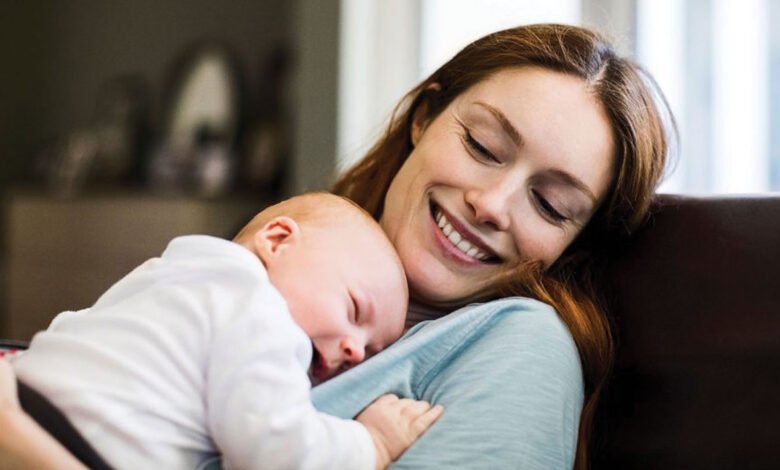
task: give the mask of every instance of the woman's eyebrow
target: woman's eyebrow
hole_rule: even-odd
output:
[[[503,129],[518,148],[523,145],[523,140],[519,132],[502,112],[496,108],[483,102],[475,102],[476,105],[485,109],[490,112],[499,123]]]

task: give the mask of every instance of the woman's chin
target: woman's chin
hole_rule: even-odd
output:
[[[478,290],[475,285],[469,285],[462,280],[455,280],[450,277],[446,278],[425,278],[421,280],[414,279],[407,274],[410,285],[410,294],[412,299],[419,303],[433,307],[458,307],[469,303],[470,299],[475,297]]]

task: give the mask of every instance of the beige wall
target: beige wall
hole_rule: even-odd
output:
[[[77,310],[91,306],[105,290],[145,260],[160,255],[172,238],[185,234],[206,234],[230,239],[264,204],[253,198],[232,198],[213,201],[181,197],[165,198],[142,196],[134,192],[113,192],[74,199],[58,200],[36,191],[11,191],[6,202],[7,244],[6,295],[0,326],[0,337],[28,341],[35,332],[46,328],[55,315],[65,310]]]
[[[295,128],[293,138],[294,163],[291,188],[294,193],[327,188],[332,179],[336,163],[336,149],[338,113],[338,60],[340,9],[340,0],[299,0],[296,4],[293,27],[298,54],[297,69],[294,86],[294,100]]]

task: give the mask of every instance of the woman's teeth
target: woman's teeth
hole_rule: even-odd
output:
[[[453,227],[440,210],[435,210],[435,219],[442,232],[449,241],[459,250],[469,257],[482,261],[488,258],[490,256],[475,246],[467,240],[456,230]]]

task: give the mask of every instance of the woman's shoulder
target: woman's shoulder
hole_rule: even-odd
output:
[[[511,350],[511,356],[521,361],[524,355],[530,355],[540,363],[549,365],[553,360],[575,368],[579,374],[579,357],[576,345],[570,331],[552,306],[533,299],[522,297],[509,297],[484,303],[469,305],[458,311],[481,319],[481,325],[475,332],[488,347],[502,349],[504,345]]]
[[[418,343],[423,343],[429,353],[437,344],[447,346],[446,350],[412,389],[422,391],[420,398],[445,405],[445,414],[440,422],[426,433],[426,437],[409,450],[395,466],[401,468],[512,468],[523,462],[523,468],[569,468],[573,459],[583,398],[583,378],[577,348],[567,328],[552,307],[532,299],[514,297],[465,306],[447,316],[419,327]],[[473,429],[480,429],[480,439],[473,439]],[[443,448],[458,450],[445,453],[435,451]]]
[[[517,332],[530,333],[541,341],[551,341],[569,343],[575,347],[574,341],[567,326],[558,315],[555,309],[548,304],[534,299],[523,297],[508,297],[484,303],[470,305],[464,308],[484,309],[484,314],[491,315],[494,321],[501,324],[503,328],[517,329]]]
[[[491,311],[495,310],[524,312],[528,315],[538,316],[541,321],[553,319],[556,315],[555,310],[549,305],[527,297],[514,296],[483,302],[469,304],[454,310],[452,308],[436,307],[414,302],[410,302],[408,309],[407,326],[414,326],[422,322],[440,321],[445,322],[447,318],[465,311],[476,310],[484,310]],[[527,316],[524,320],[528,320]]]
[[[567,327],[551,306],[533,299],[521,297],[511,297],[488,302],[468,305],[434,321],[422,322],[405,335],[427,345],[446,344],[449,358],[485,365],[498,364],[517,370],[554,372],[559,377],[569,376],[574,383],[581,382],[581,367],[577,347]]]
[[[576,349],[573,339],[567,327],[552,306],[534,299],[523,297],[508,297],[487,302],[470,304],[434,321],[426,322],[426,328],[449,328],[451,324],[471,324],[474,329],[474,333],[483,333],[496,329],[495,326],[500,325],[500,330],[512,335],[522,334],[530,340],[536,337],[535,343],[539,341],[551,341],[569,344]]]

